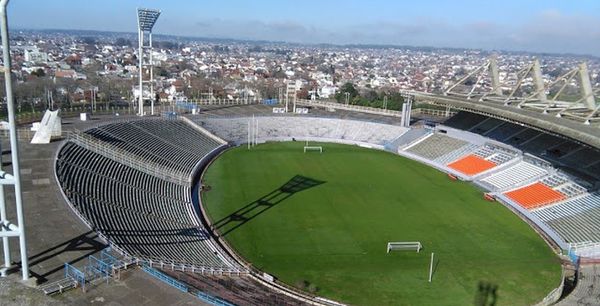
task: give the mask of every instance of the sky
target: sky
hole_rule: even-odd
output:
[[[540,52],[588,54],[600,56],[600,0],[426,0],[403,1],[399,0],[307,0],[299,1],[277,0],[102,0],[11,0],[8,9],[10,26],[14,28],[31,29],[67,29],[136,32],[136,7],[144,7],[160,9],[162,13],[155,26],[154,33],[215,38],[282,41],[304,43],[361,44],[384,44]]]

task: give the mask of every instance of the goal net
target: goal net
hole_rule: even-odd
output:
[[[387,245],[387,254],[391,251],[409,251],[416,250],[417,254],[422,248],[422,246],[420,242],[388,242]]]
[[[304,146],[304,153],[306,153],[308,151],[320,151],[318,152],[322,153],[322,147],[320,146]]]
[[[322,153],[323,151],[322,146],[316,146],[312,145],[312,147],[307,140],[306,143],[304,147],[304,153],[306,153],[308,151],[319,151],[319,153]]]

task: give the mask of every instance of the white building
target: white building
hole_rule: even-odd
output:
[[[322,98],[326,99],[330,98],[335,95],[337,91],[337,87],[329,85],[324,85],[326,86],[322,86],[319,90],[319,97]]]
[[[25,60],[26,62],[41,63],[47,63],[48,61],[48,54],[44,52],[40,52],[37,48],[33,49],[26,49],[24,54]]]

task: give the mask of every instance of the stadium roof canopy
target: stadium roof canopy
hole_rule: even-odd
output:
[[[600,148],[600,127],[596,124],[588,125],[565,118],[559,118],[551,115],[533,111],[486,101],[476,101],[463,99],[452,97],[418,93],[413,93],[418,102],[434,104],[453,108],[458,110],[462,110],[517,123],[558,136],[566,137],[593,147]]]

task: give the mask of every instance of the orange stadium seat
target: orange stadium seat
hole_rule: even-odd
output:
[[[527,209],[531,209],[547,205],[566,199],[565,195],[543,184],[538,182],[509,192],[506,192],[505,195],[517,203],[521,206]]]
[[[476,155],[470,154],[465,157],[455,161],[447,165],[450,168],[467,175],[472,176],[476,174],[481,173],[492,168],[496,166],[495,163],[484,159]]]

